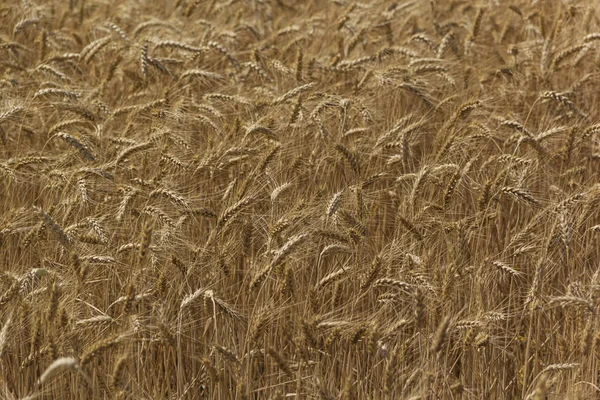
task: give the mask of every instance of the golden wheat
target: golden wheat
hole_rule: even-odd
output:
[[[596,107],[600,30],[597,2],[512,1],[344,2],[181,0],[170,2],[72,0],[41,2],[25,1],[1,7],[0,118],[0,252],[3,262],[0,290],[0,398],[233,399],[267,398],[414,399],[596,398],[599,353],[598,308],[600,193],[598,182],[600,121]]]

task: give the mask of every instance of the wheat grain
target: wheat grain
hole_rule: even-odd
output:
[[[83,47],[79,53],[79,60],[85,61],[89,56],[89,54],[95,54],[100,48],[104,47],[111,42],[112,38],[110,36],[106,36],[93,41],[84,47]]]
[[[546,91],[541,94],[541,98],[546,99],[550,99],[559,103],[565,107],[569,109],[581,117],[587,120],[587,116],[570,100],[564,95],[553,91]]]
[[[275,268],[279,265],[299,246],[310,237],[308,233],[303,233],[290,237],[288,240],[283,246],[276,250],[273,258],[270,264],[271,269]]]
[[[218,81],[224,79],[222,75],[214,72],[201,70],[197,69],[192,69],[186,71],[180,75],[180,80],[190,77],[197,78],[202,81],[211,81],[209,80]]]
[[[114,322],[113,318],[107,315],[98,315],[98,316],[80,320],[75,321],[75,325],[81,327],[92,326],[108,324]]]
[[[50,215],[45,212],[40,208],[34,206],[34,210],[42,220],[46,226],[52,230],[57,236],[62,245],[66,247],[70,247],[72,243],[72,239],[65,232],[54,220]]]
[[[342,189],[333,196],[329,202],[327,209],[326,216],[330,218],[334,216],[338,209],[341,205],[342,201],[342,197],[345,189]]]
[[[33,98],[48,97],[56,97],[63,98],[71,100],[75,100],[79,98],[80,94],[76,92],[58,88],[45,88],[47,89],[42,89],[36,92],[33,96]]]
[[[72,357],[64,357],[55,360],[44,372],[39,379],[38,384],[43,385],[49,383],[54,377],[58,375],[62,372],[68,370],[79,370],[79,365],[76,359]]]
[[[6,348],[9,335],[9,331],[13,319],[12,312],[6,319],[0,330],[0,356],[1,358],[4,354]],[[6,300],[4,301],[0,301],[0,306],[1,304],[6,302]],[[4,295],[0,300],[4,300]],[[17,288],[19,287],[15,285],[16,289]]]
[[[69,144],[74,147],[87,159],[91,161],[95,161],[95,157],[89,149],[81,140],[74,136],[64,132],[60,132],[55,135],[64,140]]]

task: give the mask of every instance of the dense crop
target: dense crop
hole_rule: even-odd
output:
[[[597,398],[600,342],[597,312],[600,301],[600,116],[599,111],[600,26],[595,1],[340,1],[248,0],[176,1],[25,1],[0,7],[0,300],[0,399],[317,399],[494,399]]]

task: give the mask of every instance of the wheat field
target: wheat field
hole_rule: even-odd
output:
[[[600,333],[597,313],[600,302],[600,24],[597,1],[511,0],[468,1],[228,0],[194,1],[25,0],[0,6],[0,399],[585,399],[600,398]]]

